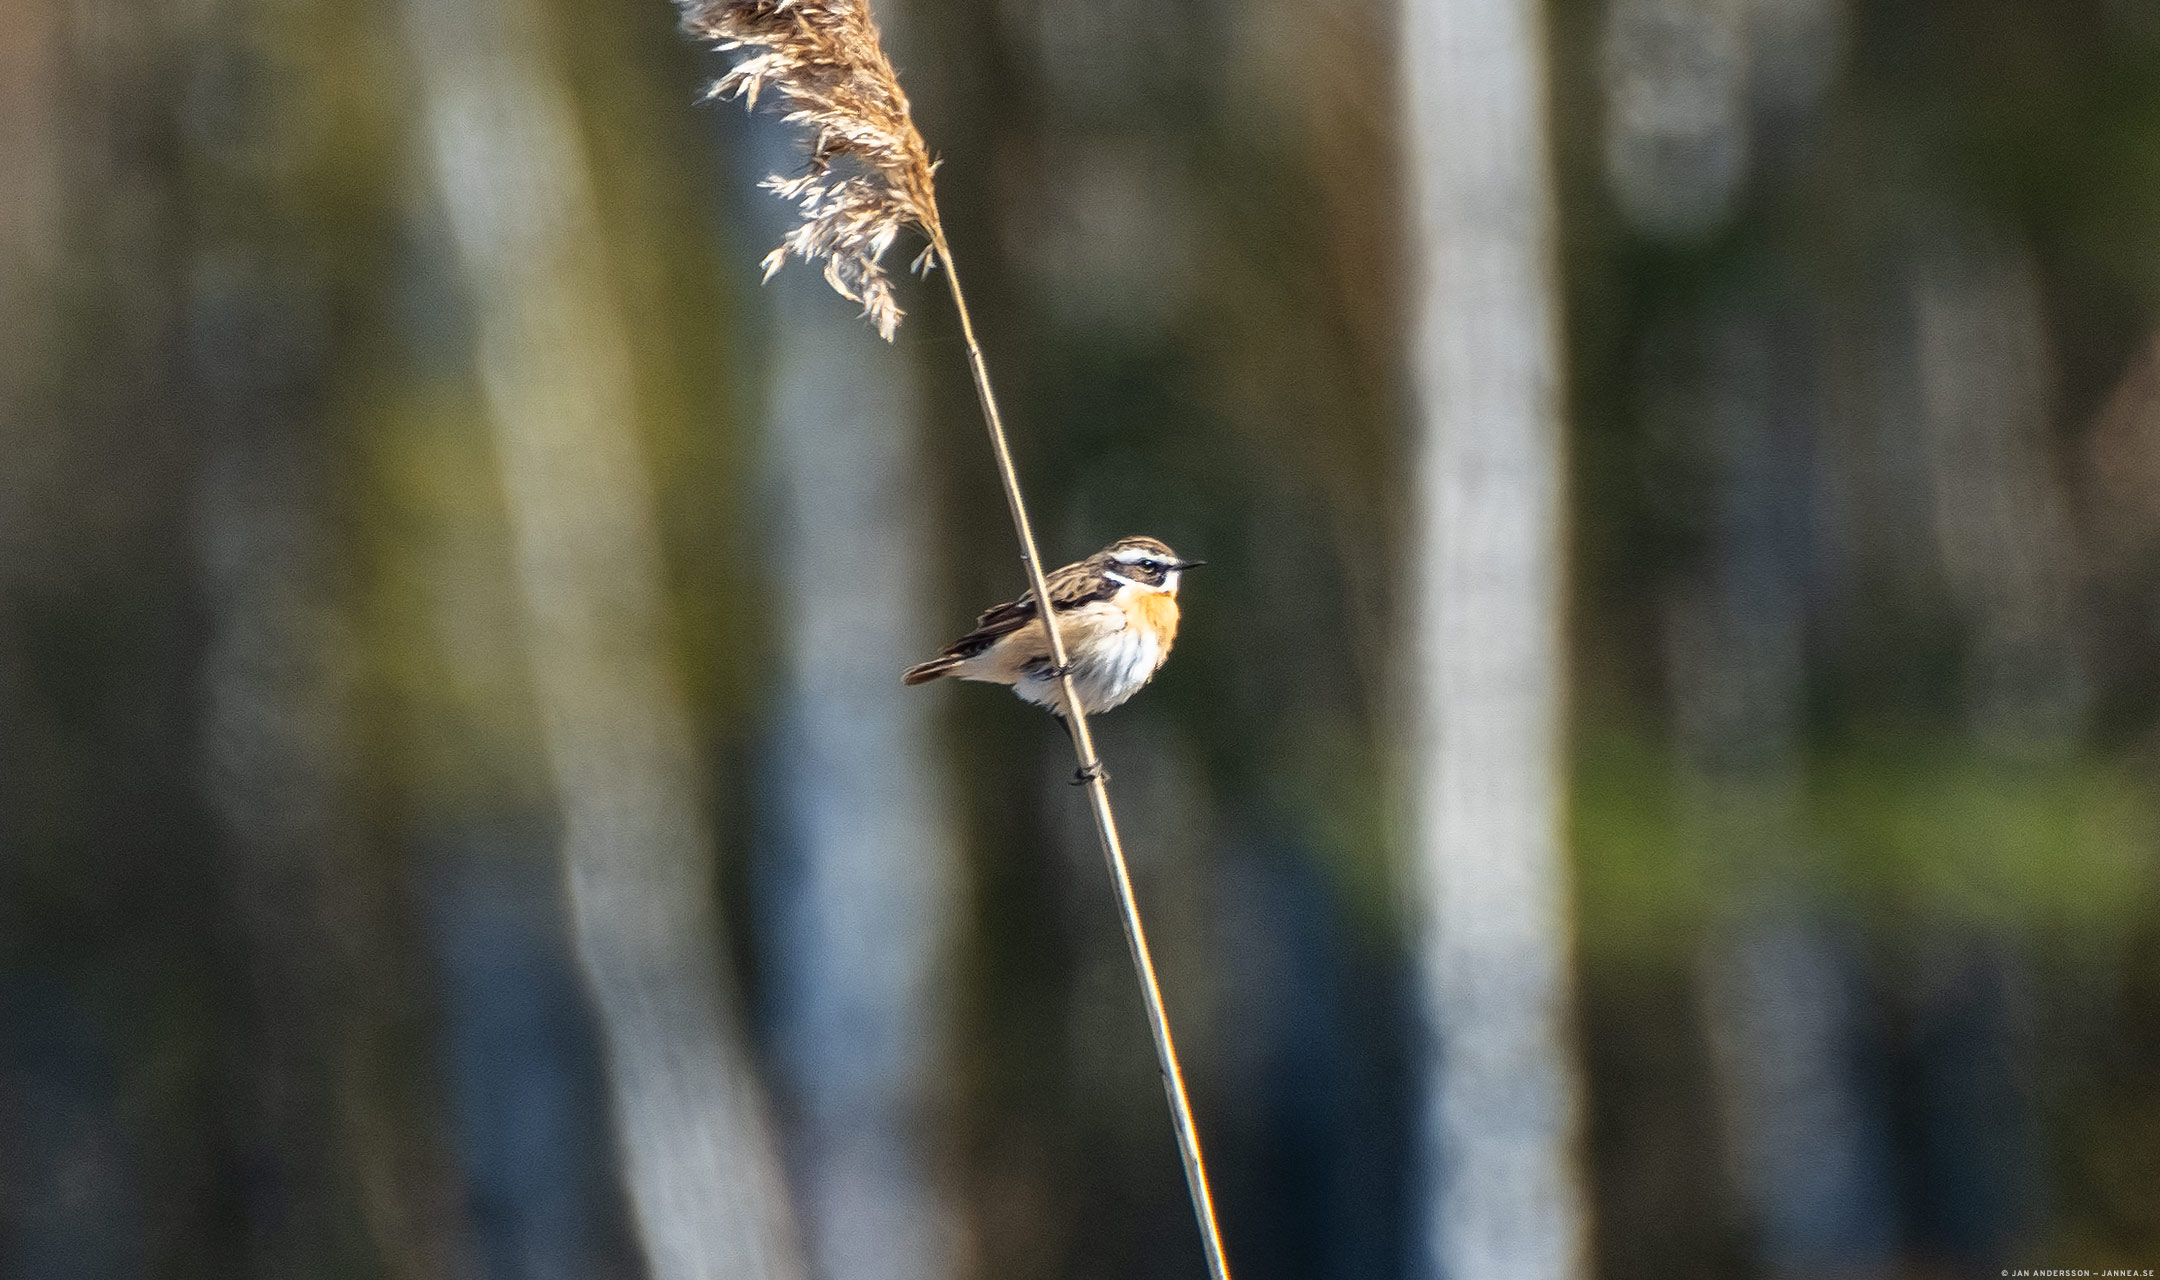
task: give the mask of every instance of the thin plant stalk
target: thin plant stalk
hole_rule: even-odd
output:
[[[915,266],[942,265],[961,326],[973,379],[1030,584],[1042,616],[1071,734],[1142,990],[1212,1280],[1230,1280],[1196,1129],[1101,765],[1076,691],[1000,413],[935,199],[935,168],[870,13],[869,0],[678,0],[687,30],[728,50],[748,51],[712,92],[755,104],[763,91],[779,94],[790,108],[785,119],[810,130],[808,164],[800,175],[768,178],[765,186],[797,205],[803,220],[764,261],[768,278],[790,257],[823,261],[825,279],[838,293],[859,304],[880,335],[891,342],[903,316],[881,261],[903,230],[913,227],[930,242]]]
[[[1069,728],[1089,799],[1096,830],[1117,894],[1120,914],[1141,986],[1189,1190],[1212,1280],[1230,1280],[1199,1140],[1170,1025],[1107,788],[1107,780],[1076,690],[1054,610],[1042,605],[1051,598],[984,356],[942,226],[933,220],[930,236],[958,315],[971,372],[1030,585],[1042,613],[1053,664],[1061,673],[1061,690]]]

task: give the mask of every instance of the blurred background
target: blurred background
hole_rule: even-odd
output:
[[[1196,559],[1177,656],[1144,696],[1098,723],[1239,1277],[1933,1277],[2160,1261],[2160,4],[2120,0],[890,0],[877,10],[917,110],[1051,562],[1145,531]],[[1059,728],[997,689],[898,684],[897,677],[1023,581],[943,289],[910,284],[892,348],[799,264],[756,284],[790,212],[754,184],[799,162],[775,119],[698,101],[726,61],[681,39],[662,0],[0,0],[0,1277],[70,1277],[1194,1277],[1201,1258],[1124,941]],[[1510,359],[1476,360],[1485,331],[1528,336]]]

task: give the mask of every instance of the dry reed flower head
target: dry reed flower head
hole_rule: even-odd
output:
[[[808,261],[823,258],[825,279],[839,294],[859,304],[882,337],[891,342],[903,315],[880,260],[904,228],[913,226],[935,241],[937,218],[931,161],[865,0],[678,0],[686,30],[726,51],[753,50],[710,90],[713,97],[742,98],[751,108],[768,88],[783,100],[786,121],[811,129],[806,171],[794,176],[772,175],[762,184],[798,205],[803,221],[762,262],[768,281],[790,254]],[[927,247],[913,265],[926,273],[934,259]]]

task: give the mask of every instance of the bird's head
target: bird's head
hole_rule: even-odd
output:
[[[1183,560],[1164,542],[1149,536],[1135,536],[1118,539],[1096,555],[1104,573],[1117,581],[1143,591],[1176,595],[1183,571],[1204,563],[1196,560]]]

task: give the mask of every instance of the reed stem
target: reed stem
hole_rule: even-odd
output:
[[[957,311],[971,371],[1031,588],[1044,623],[1053,662],[1060,671],[1065,718],[1087,788],[1096,830],[1116,890],[1121,919],[1137,970],[1211,1280],[1230,1280],[1200,1145],[1168,1018],[1119,835],[1103,769],[1075,689],[1037,547],[984,358],[950,249],[935,215],[927,228]]]

